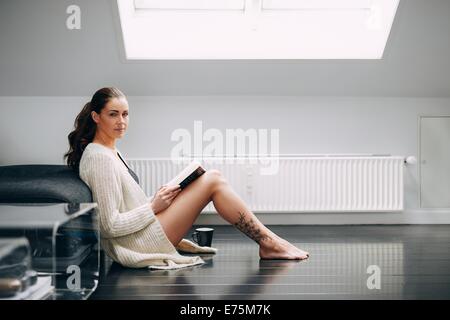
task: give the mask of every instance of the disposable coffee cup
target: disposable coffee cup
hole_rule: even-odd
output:
[[[198,244],[200,246],[204,246],[211,247],[214,229],[210,228],[196,228],[192,235],[192,240]]]

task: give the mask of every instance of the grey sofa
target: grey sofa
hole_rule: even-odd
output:
[[[0,203],[81,203],[92,202],[92,195],[89,188],[79,177],[75,172],[65,165],[14,165],[10,166],[0,166]]]
[[[69,203],[69,209],[71,204],[84,203],[89,203],[93,202],[92,194],[89,188],[72,169],[65,165],[14,165],[10,166],[0,166],[0,203],[7,203],[11,204],[24,203]],[[112,263],[111,259],[105,255],[103,250],[100,250],[101,257],[100,274],[105,277]]]

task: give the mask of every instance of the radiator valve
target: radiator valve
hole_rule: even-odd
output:
[[[412,156],[408,156],[405,160],[404,162],[407,164],[413,165],[417,163],[417,161],[416,157]]]

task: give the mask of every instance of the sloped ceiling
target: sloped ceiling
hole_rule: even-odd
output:
[[[99,87],[115,85],[119,87],[128,95],[283,95],[310,96],[392,96],[415,97],[450,97],[450,0],[401,0],[384,55],[383,60],[267,60],[251,61],[245,60],[223,61],[162,61],[126,62],[124,58],[115,1],[111,0],[0,0],[0,96],[89,96]],[[81,30],[68,30],[65,25],[67,16],[66,9],[72,3],[81,7]]]

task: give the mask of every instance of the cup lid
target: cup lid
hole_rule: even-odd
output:
[[[204,227],[200,228],[196,228],[196,231],[212,231],[215,229]]]

